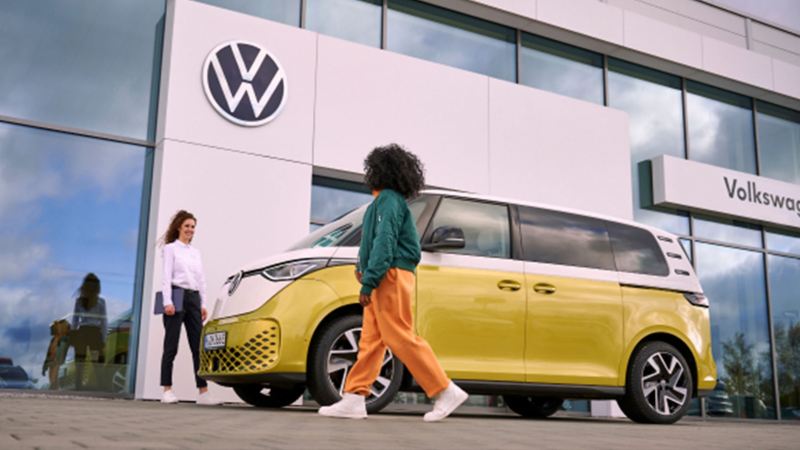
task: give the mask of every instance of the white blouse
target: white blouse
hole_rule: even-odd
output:
[[[163,246],[163,272],[162,293],[165,306],[172,304],[172,285],[186,289],[199,291],[202,307],[206,307],[206,282],[203,270],[201,256],[199,250],[178,240]]]

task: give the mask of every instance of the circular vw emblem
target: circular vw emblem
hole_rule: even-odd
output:
[[[203,69],[203,83],[206,96],[214,108],[225,118],[234,123],[244,126],[259,126],[273,120],[280,112],[286,101],[287,94],[286,75],[278,61],[264,49],[258,45],[241,41],[230,41],[217,46],[207,57]]]

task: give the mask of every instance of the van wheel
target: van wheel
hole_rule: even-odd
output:
[[[690,405],[693,391],[693,381],[690,368],[682,354],[673,346],[664,342],[653,342],[645,345],[638,351],[629,367],[625,396],[617,401],[621,409],[631,420],[641,423],[668,424],[676,422],[686,414]]]
[[[504,395],[503,398],[508,407],[514,412],[526,418],[536,418],[541,419],[546,418],[556,413],[563,403],[563,399],[557,398],[551,398],[513,395]]]
[[[326,324],[310,349],[309,362],[309,390],[316,401],[321,405],[329,405],[341,400],[346,379],[357,357],[362,321],[361,316],[344,316]],[[392,401],[399,389],[403,376],[403,364],[387,349],[379,375],[372,387],[370,396],[366,400],[367,413],[377,413]]]
[[[266,387],[261,385],[253,384],[251,385],[234,385],[233,388],[235,393],[245,402],[253,406],[267,408],[279,408],[290,405],[299,398],[304,393],[305,389],[304,385]]]

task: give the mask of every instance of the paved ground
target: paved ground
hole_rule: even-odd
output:
[[[361,421],[331,419],[318,416],[312,407],[294,407],[281,410],[266,410],[238,405],[200,407],[193,404],[163,405],[156,402],[49,396],[0,392],[0,449],[65,448],[150,448],[155,449],[200,448],[238,449],[242,448],[293,449],[345,448],[358,449],[430,448],[435,449],[503,449],[526,448],[559,449],[589,448],[598,449],[696,448],[709,449],[800,449],[800,423],[705,421],[689,418],[670,426],[643,426],[621,419],[608,420],[562,416],[543,421],[529,421],[511,415],[492,413],[459,413],[443,422],[435,424],[423,424],[420,412],[397,406],[392,413],[375,415]]]

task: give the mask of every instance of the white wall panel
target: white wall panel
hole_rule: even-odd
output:
[[[662,22],[633,12],[625,11],[624,15],[625,45],[630,48],[689,66],[699,67],[702,61],[701,35],[679,27]]]
[[[314,165],[360,173],[363,169],[363,159],[373,147],[392,142],[398,143],[420,156],[427,168],[428,184],[475,192],[486,192],[488,188],[487,158],[487,138],[488,78],[477,74],[320,35],[319,40],[316,122],[314,143]]]
[[[629,140],[627,115],[621,111],[498,80],[490,80],[490,193],[495,195],[585,210],[631,220],[632,212]]]
[[[162,255],[155,242],[165,231],[173,214],[181,208],[194,213],[198,219],[196,235],[193,244],[201,251],[208,285],[209,307],[213,305],[213,299],[226,278],[247,262],[282,251],[308,233],[310,208],[311,166],[259,156],[166,140],[157,149],[156,171],[160,181],[154,187],[146,270],[136,398],[156,398],[160,396],[159,375],[163,338],[162,317],[152,315],[154,294],[161,286]],[[183,400],[194,400],[196,396],[190,352],[183,332],[173,377],[176,393]],[[210,383],[218,397],[235,400],[232,391]]]
[[[483,4],[498,9],[509,12],[532,19],[536,17],[537,0],[472,0],[473,2]]]
[[[162,118],[159,129],[158,141],[165,138],[190,142],[310,163],[313,113],[316,34],[305,30],[191,1],[177,0],[175,4],[172,44],[167,50],[170,59],[166,86],[162,86],[169,96],[162,96]],[[253,128],[236,125],[226,120],[213,108],[203,92],[202,69],[207,55],[219,45],[230,40],[242,40],[262,45],[278,60],[286,73],[287,91],[287,102],[277,118],[265,125]]]
[[[800,98],[800,66],[784,62],[776,59],[772,59],[774,78],[774,90],[784,95]]]
[[[595,0],[573,0],[569,1],[557,0],[538,0],[537,7],[537,19],[543,22],[619,45],[623,45],[623,11],[616,7],[607,5]]]
[[[703,47],[702,51],[703,59],[702,68],[711,73],[747,83],[751,85],[771,90],[773,86],[771,58],[767,56],[732,45],[728,43],[704,36],[702,40]]]

